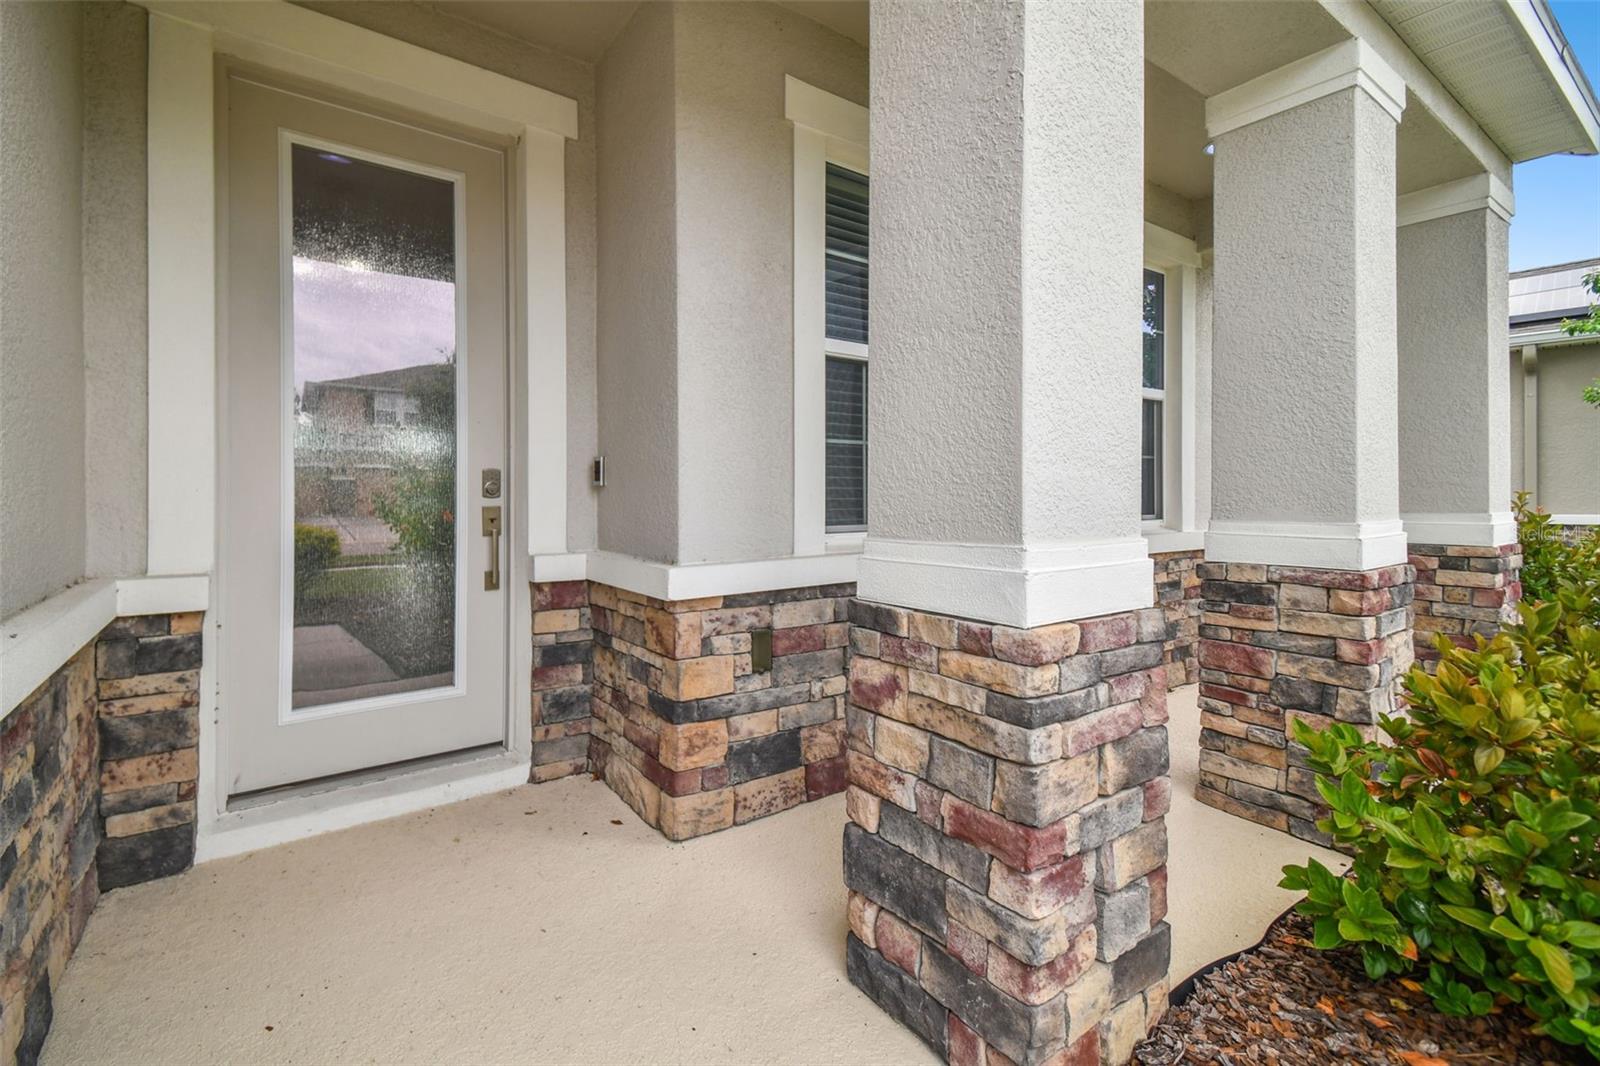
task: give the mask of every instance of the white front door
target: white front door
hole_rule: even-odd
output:
[[[507,385],[506,156],[500,150],[268,84],[236,71],[228,77],[225,163],[226,351],[223,367],[220,712],[230,795],[503,742],[508,720],[506,542],[495,533],[506,512]]]

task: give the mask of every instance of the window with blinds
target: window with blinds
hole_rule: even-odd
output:
[[[829,163],[826,168],[825,259],[826,400],[825,519],[829,532],[857,531],[866,527],[866,500],[868,340],[868,218],[869,178],[843,167]]]
[[[1141,514],[1144,519],[1160,519],[1163,514],[1163,429],[1165,413],[1165,369],[1166,353],[1165,318],[1165,275],[1147,268],[1144,272],[1143,321],[1141,447]]]

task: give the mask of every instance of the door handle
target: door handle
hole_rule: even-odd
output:
[[[484,506],[482,510],[482,534],[489,539],[489,568],[484,574],[484,590],[489,591],[499,590],[500,586],[500,558],[501,508],[497,506]]]

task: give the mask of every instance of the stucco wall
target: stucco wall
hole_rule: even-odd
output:
[[[1227,413],[1213,439],[1213,517],[1218,520],[1328,522],[1393,520],[1398,514],[1395,358],[1395,122],[1360,90],[1350,88],[1222,135],[1217,140],[1214,209],[1216,244],[1213,392],[1216,408]]]
[[[675,8],[678,308],[678,561],[685,563],[764,558],[791,554],[793,545],[792,244],[793,235],[792,126],[784,117],[784,74],[864,105],[868,99],[868,59],[865,47],[773,4],[684,4]]]
[[[579,137],[565,144],[567,293],[568,547],[575,552],[593,547],[596,542],[596,497],[589,485],[588,464],[597,451],[596,386],[596,233],[595,210],[596,123],[594,67],[577,59],[482,28],[449,13],[449,5],[431,6],[386,0],[357,3],[330,3],[319,0],[299,5],[576,100],[578,111]]]
[[[1538,351],[1538,504],[1553,514],[1600,514],[1600,412],[1582,402],[1582,390],[1600,376],[1600,342],[1543,348]]]
[[[76,4],[0,3],[0,145],[0,230],[0,420],[0,616],[10,615],[82,577],[84,561],[84,345],[80,229],[82,198],[82,82],[83,10]]]
[[[84,4],[83,163],[83,321],[85,368],[86,528],[86,573],[93,577],[143,573],[146,563],[147,405],[146,112],[147,16],[144,10],[127,3]]]
[[[662,561],[674,561],[677,551],[678,477],[676,258],[673,9],[664,5],[643,5],[607,53],[598,68],[599,158],[599,402],[600,449],[607,457],[607,484],[599,500],[599,547]]]
[[[1508,401],[1502,360],[1507,344],[1507,223],[1485,208],[1412,224],[1397,230],[1398,314],[1397,322],[1401,458],[1399,476],[1401,511],[1408,514],[1481,514],[1507,510],[1509,491]]]

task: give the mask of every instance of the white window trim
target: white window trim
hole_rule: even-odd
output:
[[[860,552],[865,540],[865,532],[831,533],[826,532],[825,433],[825,360],[829,354],[864,360],[868,346],[827,339],[825,313],[825,235],[826,165],[831,162],[869,176],[869,109],[786,75],[785,117],[794,125],[793,182],[794,186],[793,276],[794,280],[793,390],[794,490],[793,552],[798,557],[835,552]]]
[[[1197,405],[1197,316],[1198,272],[1203,262],[1195,240],[1145,222],[1145,268],[1165,275],[1165,389],[1159,390],[1163,405],[1163,518],[1143,521],[1143,530],[1151,552],[1191,550],[1202,546],[1203,534],[1197,519],[1196,487]],[[1151,390],[1141,390],[1141,395],[1156,396]]]
[[[226,764],[227,722],[219,713],[218,628],[216,592],[218,357],[217,115],[214,80],[217,56],[226,56],[516,141],[508,152],[514,174],[512,302],[515,320],[511,364],[516,397],[508,477],[526,478],[527,496],[509,517],[513,596],[506,769],[445,788],[450,799],[525,777],[532,747],[526,675],[531,662],[527,579],[531,553],[566,551],[566,375],[565,141],[578,135],[576,101],[279,0],[250,3],[137,0],[150,12],[148,112],[148,342],[149,353],[148,582],[187,576],[204,586],[207,612],[199,706],[200,748],[197,861],[219,856],[248,836],[252,847],[351,824],[351,818],[388,817],[428,797],[395,778],[385,783],[406,793],[359,809],[343,791],[319,795],[304,818],[269,830],[272,806],[228,812],[219,774]]]

